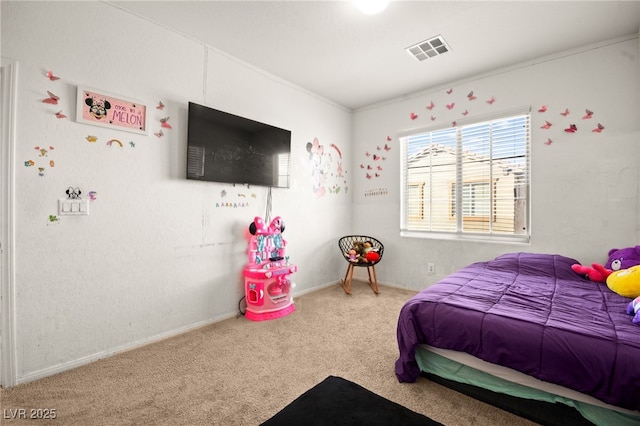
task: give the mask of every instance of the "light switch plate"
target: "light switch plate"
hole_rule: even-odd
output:
[[[84,199],[58,199],[58,216],[71,215],[77,216],[84,215],[89,215],[89,207],[88,200]]]

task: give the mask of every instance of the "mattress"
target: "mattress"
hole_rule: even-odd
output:
[[[625,310],[629,300],[611,291],[604,285],[587,281],[570,269],[578,261],[558,254],[510,253],[489,261],[474,263],[420,292],[404,305],[399,315],[397,333],[400,355],[396,363],[396,374],[400,382],[414,382],[420,373],[415,351],[420,344],[467,353],[484,361],[513,369],[542,381],[565,387],[590,396],[605,403],[635,411],[640,409],[640,326],[632,323]]]

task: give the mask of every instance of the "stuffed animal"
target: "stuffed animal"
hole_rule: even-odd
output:
[[[355,241],[352,247],[345,255],[349,262],[356,263],[368,263],[366,256],[365,248],[365,244],[360,241]]]
[[[608,254],[608,260],[604,266],[600,264],[594,263],[589,267],[579,264],[573,264],[571,267],[574,272],[583,275],[591,281],[605,283],[612,272],[638,265],[640,265],[640,245],[621,249],[614,248],[610,250]]]
[[[608,287],[616,293],[622,296],[630,298],[637,298],[640,294],[640,265],[636,265],[628,268],[612,272],[608,277],[606,281]]]
[[[636,297],[633,301],[629,302],[626,312],[630,315],[634,315],[632,322],[636,324],[640,324],[640,297]]]

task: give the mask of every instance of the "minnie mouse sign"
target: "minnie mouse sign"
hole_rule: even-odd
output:
[[[141,134],[148,134],[147,123],[147,106],[137,101],[129,100],[124,100],[117,96],[111,95],[96,89],[78,87],[77,98],[77,113],[76,118],[78,122],[94,125]]]

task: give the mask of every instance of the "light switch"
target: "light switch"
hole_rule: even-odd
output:
[[[58,199],[58,215],[89,215],[89,209],[88,200],[82,199]]]

